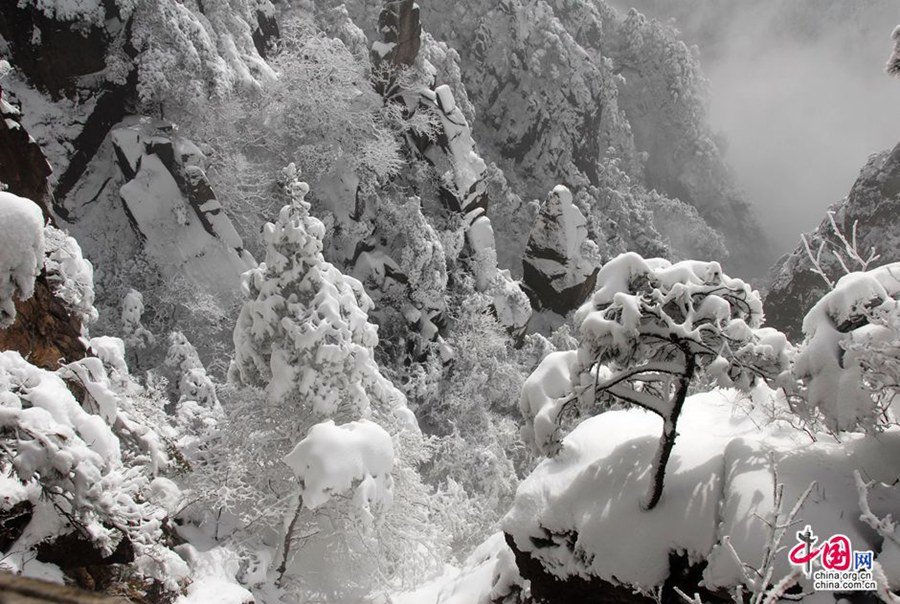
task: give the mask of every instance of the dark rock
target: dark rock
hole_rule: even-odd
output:
[[[27,300],[15,300],[16,318],[14,324],[5,330],[0,330],[0,350],[16,350],[33,365],[50,370],[58,369],[61,363],[79,360],[88,355],[81,338],[81,322],[75,317],[70,315],[64,302],[54,295],[45,273],[41,272],[35,283],[34,295]]]
[[[421,46],[421,37],[422,29],[420,21],[420,10],[414,0],[387,0],[382,11],[379,16],[379,27],[382,37],[382,51],[375,47],[376,62],[387,61],[395,67],[410,66],[414,63]]]
[[[563,580],[548,572],[538,560],[518,548],[512,536],[505,534],[506,542],[514,553],[517,566],[522,577],[530,582],[532,599],[537,604],[573,603],[586,604],[651,604],[656,600],[636,593],[626,586],[617,586],[599,579],[588,580],[577,576],[568,577]]]
[[[276,17],[273,15],[268,15],[261,11],[257,11],[256,15],[257,19],[257,26],[252,33],[252,37],[255,47],[262,58],[267,58],[268,47],[275,39],[279,37],[280,33]]]
[[[127,564],[134,561],[134,548],[127,536],[123,536],[116,548],[110,555],[106,556],[89,540],[75,533],[69,533],[49,542],[40,543],[37,548],[37,559],[42,562],[55,564],[64,570],[82,567],[115,564]]]
[[[834,223],[848,240],[852,240],[855,225],[858,252],[865,258],[873,251],[881,256],[869,268],[900,260],[900,144],[893,149],[873,155],[862,170],[847,197],[832,208]],[[820,275],[813,273],[813,266],[802,242],[793,252],[783,257],[772,269],[771,282],[764,302],[767,324],[782,331],[795,340],[802,337],[801,327],[804,315],[830,289]],[[838,250],[846,261],[847,255],[830,219],[826,218],[808,238],[811,249],[815,255],[824,242],[820,263],[830,280],[835,281],[845,273],[833,251]],[[850,270],[859,270],[859,265],[849,261]]]
[[[0,87],[0,181],[6,184],[12,193],[30,199],[40,206],[45,219],[51,219],[48,205],[50,200],[48,180],[52,170],[40,147],[29,135],[20,122],[20,113],[3,101],[3,91]]]
[[[0,511],[0,551],[7,552],[11,546],[19,539],[33,516],[33,506],[31,502],[27,501],[21,501],[6,510]]]
[[[109,35],[103,27],[81,23],[59,21],[48,17],[34,3],[8,2],[0,3],[0,34],[8,44],[12,60],[16,67],[37,88],[48,93],[55,99],[72,95],[76,90],[79,77],[103,70],[110,42]]]
[[[684,555],[671,553],[669,557],[669,576],[663,585],[658,599],[643,595],[627,585],[617,585],[599,578],[586,578],[575,575],[562,579],[547,571],[541,562],[525,551],[520,550],[511,535],[505,534],[506,542],[513,552],[520,575],[530,582],[532,601],[537,604],[568,604],[574,602],[581,604],[649,604],[655,602],[662,604],[683,604],[683,599],[675,592],[676,587],[688,594],[700,594],[701,600],[710,604],[733,602],[729,593],[709,591],[701,585],[703,572],[707,563],[691,564]],[[578,535],[573,534],[567,539],[574,545]]]

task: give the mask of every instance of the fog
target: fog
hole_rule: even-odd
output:
[[[781,254],[795,247],[800,233],[811,230],[821,221],[828,206],[844,197],[870,154],[900,143],[900,80],[887,76],[883,69],[892,46],[890,35],[894,26],[900,23],[900,0],[634,0],[630,3],[646,14],[674,22],[689,43],[696,43],[700,48],[702,65],[711,85],[710,120],[726,141],[726,156],[738,180]]]

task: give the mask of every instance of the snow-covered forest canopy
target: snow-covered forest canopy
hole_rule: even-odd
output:
[[[69,602],[95,597],[154,604],[329,603],[418,604],[900,602],[900,325],[900,143],[900,112],[900,9],[887,0],[747,1],[671,0],[468,0],[5,0],[0,9],[0,593]],[[733,127],[747,107],[768,108],[785,92],[782,67],[766,80],[749,57],[774,66],[783,55],[845,83],[847,95],[818,94],[817,78],[798,69],[789,88],[816,100],[799,131],[828,130],[817,116],[851,108],[880,127],[824,136],[815,145],[871,146],[849,191],[791,142],[788,112],[775,111],[764,128]],[[791,235],[792,252],[776,257],[785,235],[761,193],[785,182],[782,194],[815,230]],[[748,186],[748,160],[780,145],[779,172]],[[879,53],[864,64],[878,74],[878,91],[847,75],[861,60],[860,39]],[[854,104],[846,99],[867,94],[893,100]]]

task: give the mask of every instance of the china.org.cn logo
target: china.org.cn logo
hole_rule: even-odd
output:
[[[872,573],[873,554],[871,550],[853,550],[849,539],[844,534],[836,534],[821,543],[808,524],[804,529],[796,534],[798,543],[789,551],[789,560],[792,565],[802,568],[806,577],[813,579],[814,590],[837,591],[872,591],[878,587]],[[813,571],[814,564],[822,567]]]

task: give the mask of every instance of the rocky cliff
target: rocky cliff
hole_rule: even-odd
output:
[[[872,266],[900,260],[900,144],[891,150],[886,150],[871,156],[847,196],[831,208],[832,218],[826,218],[807,238],[812,255],[819,258],[819,264],[832,283],[845,273],[842,261],[852,270],[861,270],[859,264],[851,259],[835,228],[852,244],[855,238],[856,250],[865,259],[874,254],[880,256]],[[794,339],[801,338],[801,323],[806,313],[830,288],[822,277],[813,271],[814,267],[805,245],[801,242],[793,252],[781,258],[772,270],[771,280],[764,307],[768,324],[781,330]]]

